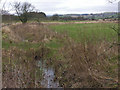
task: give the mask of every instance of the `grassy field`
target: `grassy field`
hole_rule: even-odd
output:
[[[42,78],[42,71],[38,70],[38,69],[35,65],[36,61],[35,60],[35,56],[38,56],[38,59],[41,58],[46,61],[46,63],[54,68],[55,68],[55,74],[56,78],[59,82],[61,87],[71,87],[75,88],[84,87],[117,87],[117,80],[118,74],[117,69],[118,71],[117,65],[118,61],[117,56],[118,58],[118,54],[117,50],[118,50],[117,44],[114,45],[113,43],[117,43],[118,38],[116,32],[110,27],[115,26],[117,29],[117,24],[115,23],[99,23],[77,24],[64,24],[46,25],[32,24],[28,23],[24,25],[23,24],[13,25],[3,28],[2,35],[3,39],[2,43],[3,53],[2,51],[3,57],[3,86],[6,87],[23,87],[27,88],[42,87],[39,83]],[[37,79],[38,82],[34,83],[35,81],[35,71],[40,72],[36,76],[38,76]],[[6,81],[11,81],[13,82],[9,83]],[[7,77],[12,77],[11,79]],[[18,82],[17,84],[14,82]]]
[[[111,26],[114,26],[114,24],[117,28],[117,24],[113,23],[92,23],[94,24],[90,23],[92,24],[70,24],[58,25],[50,26],[50,28],[57,32],[64,33],[66,33],[73,39],[77,42],[91,42],[91,43],[95,42],[99,42],[105,40],[110,41],[108,42],[112,41],[111,42],[117,39],[117,34],[112,28],[111,30]]]

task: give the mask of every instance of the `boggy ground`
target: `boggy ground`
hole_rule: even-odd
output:
[[[102,38],[102,41],[95,43],[91,43],[90,41],[86,42],[79,42],[75,40],[77,38],[72,37],[74,33],[69,35],[69,32],[67,31],[62,32],[50,29],[51,26],[47,26],[43,24],[38,24],[34,23],[30,24],[22,24],[12,25],[8,27],[7,26],[3,28],[2,33],[3,40],[2,43],[3,47],[2,51],[3,55],[3,87],[16,88],[22,87],[25,88],[37,88],[41,87],[40,82],[42,78],[42,70],[41,72],[37,66],[36,68],[36,60],[40,60],[41,57],[44,60],[46,60],[46,64],[51,67],[55,68],[55,76],[57,77],[54,79],[59,81],[61,87],[71,87],[75,88],[92,87],[117,87],[118,78],[117,67],[118,60],[117,58],[118,54],[117,49],[118,49],[116,44],[111,47],[112,43],[107,40],[108,39]],[[117,40],[113,41],[117,43]],[[65,28],[63,29],[67,29],[69,28]],[[87,28],[86,26],[83,27]]]

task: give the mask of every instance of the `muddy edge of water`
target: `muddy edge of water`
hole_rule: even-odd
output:
[[[60,87],[59,82],[60,81],[56,81],[54,80],[55,78],[55,72],[54,68],[50,67],[47,67],[44,59],[44,61],[42,60],[40,60],[36,62],[37,66],[41,69],[39,70],[42,70],[42,74],[43,78],[41,81],[41,86],[45,88],[61,88],[63,87]]]

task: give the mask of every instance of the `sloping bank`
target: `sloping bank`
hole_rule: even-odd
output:
[[[2,44],[2,48],[3,72],[3,88],[37,88],[42,87],[41,82],[43,77],[42,73],[44,72],[37,66],[37,61],[41,60],[41,58],[44,59],[44,57],[48,55],[49,52],[50,54],[50,49],[45,47],[44,43],[49,40],[49,38],[53,37],[55,35],[46,28],[42,25],[39,26],[38,24],[17,24],[18,25],[13,25],[4,27],[2,31],[2,35],[3,39]],[[51,35],[48,35],[49,34]]]

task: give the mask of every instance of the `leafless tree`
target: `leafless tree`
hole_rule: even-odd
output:
[[[17,14],[19,18],[22,23],[26,23],[28,20],[28,13],[34,10],[35,7],[29,3],[27,2],[22,2],[24,3],[19,2],[15,2],[13,5],[14,10],[15,8],[16,14]]]
[[[8,12],[10,11],[6,10],[6,4],[7,0],[2,4],[1,5],[1,10],[0,8],[1,14],[1,15],[5,15],[9,13]]]

